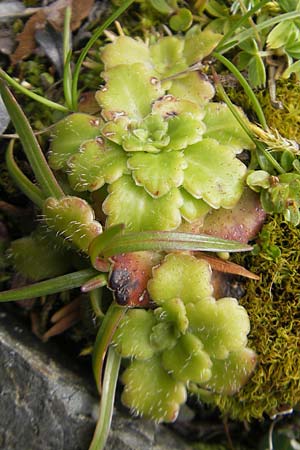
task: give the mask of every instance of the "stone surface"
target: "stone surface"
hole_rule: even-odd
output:
[[[92,380],[82,369],[76,361],[52,343],[42,344],[21,324],[5,310],[0,311],[0,448],[7,450],[88,450],[93,433],[97,411],[98,401]],[[183,443],[181,439],[164,426],[159,426],[149,421],[132,418],[125,414],[115,411],[110,435],[105,450],[188,450],[192,447]]]

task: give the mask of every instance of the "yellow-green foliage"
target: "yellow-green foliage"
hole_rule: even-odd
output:
[[[279,109],[272,106],[269,93],[266,89],[256,92],[256,96],[262,107],[268,124],[271,128],[275,128],[284,137],[298,141],[300,140],[300,106],[299,102],[300,88],[300,83],[288,81],[277,82],[277,96],[276,100],[282,102],[284,109]],[[246,110],[251,108],[248,98],[244,92],[234,89],[230,89],[228,93],[233,102],[241,106]]]
[[[300,229],[282,221],[279,215],[270,218],[261,233],[261,249],[259,255],[239,255],[238,262],[246,266],[251,270],[261,275],[261,282],[250,280],[246,286],[246,293],[239,303],[246,308],[249,315],[251,324],[251,331],[249,337],[249,344],[258,354],[258,363],[256,371],[248,383],[233,397],[225,396],[214,398],[221,411],[236,419],[262,418],[264,413],[271,415],[294,406],[300,403],[300,375],[299,371],[300,363],[300,279],[299,275],[300,257],[299,241],[300,237]]]

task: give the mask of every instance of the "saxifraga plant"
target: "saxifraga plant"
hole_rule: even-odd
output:
[[[42,212],[43,224],[30,236],[15,241],[12,245],[12,253],[16,267],[30,278],[40,282],[27,287],[2,293],[0,301],[12,301],[80,287],[84,293],[91,292],[91,302],[100,325],[93,351],[93,365],[97,386],[102,395],[100,417],[90,449],[103,449],[108,434],[116,382],[122,357],[127,360],[122,379],[124,386],[122,400],[133,412],[147,416],[158,422],[175,420],[188,391],[196,392],[205,400],[234,394],[246,383],[256,366],[256,353],[246,346],[250,325],[247,310],[231,297],[215,298],[210,259],[197,255],[195,251],[236,252],[251,249],[246,243],[250,236],[240,238],[240,242],[189,232],[205,228],[205,224],[225,211],[233,211],[245,195],[250,195],[245,180],[262,168],[283,171],[277,159],[270,155],[263,144],[258,145],[250,124],[241,110],[229,104],[214,102],[214,87],[201,70],[203,59],[212,53],[223,36],[194,26],[186,35],[161,37],[147,42],[122,35],[113,37],[113,41],[102,49],[101,56],[104,65],[103,86],[95,95],[102,113],[96,116],[74,112],[54,126],[48,165],[25,117],[6,86],[1,81],[1,93],[38,183],[34,184],[21,173],[13,158],[13,143],[9,146],[7,157],[8,168],[17,183]],[[95,40],[94,35],[81,55],[72,80],[69,71],[65,70],[64,86],[68,107],[76,107],[79,68],[88,50]],[[112,293],[110,306],[103,312],[101,302],[95,305],[95,296],[106,284]],[[238,156],[245,150],[251,153],[251,172]],[[25,256],[29,251],[34,253],[34,265],[27,265]],[[78,256],[82,271],[67,273],[78,266]],[[66,107],[52,103],[48,105],[66,111]],[[70,61],[70,53],[66,52],[66,68]],[[8,76],[1,72],[2,78],[13,84]],[[127,0],[118,13],[131,3]],[[63,183],[59,184],[51,169]]]

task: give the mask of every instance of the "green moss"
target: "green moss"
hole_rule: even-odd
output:
[[[277,84],[277,96],[276,100],[279,101],[283,104],[284,109],[279,109],[274,107],[271,102],[268,90],[261,90],[256,92],[256,96],[262,107],[268,124],[271,128],[276,129],[284,137],[298,141],[300,140],[300,106],[299,102],[300,88],[300,83],[289,81],[279,81]],[[232,88],[228,92],[232,101],[247,110],[252,109],[249,100],[246,94],[242,91]]]
[[[249,314],[251,325],[251,331],[249,337],[249,346],[257,352],[259,362],[256,370],[250,381],[234,397],[224,396],[214,397],[214,400],[223,413],[227,414],[236,419],[242,419],[262,418],[265,412],[270,416],[299,404],[300,400],[300,377],[299,373],[300,361],[300,317],[299,313],[300,297],[300,279],[299,275],[300,255],[299,241],[300,237],[300,230],[281,220],[281,216],[277,215],[269,219],[262,231],[259,239],[260,251],[255,255],[241,255],[237,257],[239,263],[247,266],[251,271],[262,274],[259,282],[250,280],[246,287],[246,294],[239,303],[244,306]]]

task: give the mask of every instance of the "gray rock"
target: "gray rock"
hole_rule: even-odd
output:
[[[29,331],[7,312],[2,310],[0,316],[0,449],[10,450],[87,450],[92,437],[97,413],[98,399],[91,378],[83,371],[78,362],[58,349],[52,343],[42,344]],[[149,421],[132,418],[115,410],[106,450],[188,450],[192,447],[185,444],[165,426],[159,426]]]

